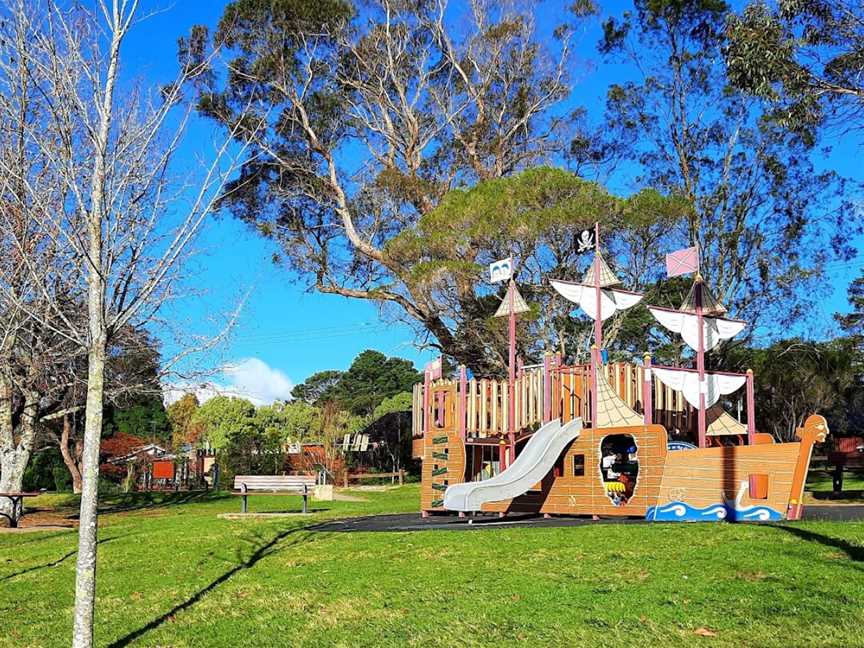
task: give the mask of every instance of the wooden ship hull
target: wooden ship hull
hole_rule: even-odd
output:
[[[822,416],[811,416],[799,432],[800,441],[775,444],[769,435],[756,434],[749,445],[725,445],[718,442],[712,447],[700,448],[669,440],[665,425],[640,423],[614,426],[585,427],[579,437],[572,441],[543,479],[518,498],[483,503],[481,512],[641,518],[659,522],[686,521],[771,521],[800,518],[801,501],[813,444],[824,439],[828,429]],[[501,401],[507,392],[484,385],[481,389],[454,380],[430,384],[428,397],[415,393],[416,409],[427,412],[428,429],[423,430],[423,416],[415,416],[415,425],[421,427],[418,446],[423,458],[421,508],[424,514],[443,512],[443,494],[449,485],[482,479],[482,472],[496,461],[512,464],[510,439],[503,431],[507,427],[492,419],[491,412],[507,412]],[[520,406],[534,398],[534,406],[522,406],[522,434],[516,436],[513,455],[519,457],[519,447],[543,421],[560,417],[563,422],[585,414],[584,381],[571,379],[586,374],[568,369],[547,372],[545,377],[525,379]],[[627,478],[609,479],[609,469],[621,470],[621,466],[603,466],[604,446],[610,439],[634,446],[634,473]],[[619,365],[608,368],[603,383],[615,392],[610,398],[633,415],[641,390],[628,380],[616,380],[624,373]],[[486,435],[477,434],[478,417],[473,418],[474,429],[469,433],[471,411],[485,412],[484,419],[495,431]],[[675,421],[690,414],[654,412],[659,420]],[[494,394],[498,400],[496,404],[478,402]]]

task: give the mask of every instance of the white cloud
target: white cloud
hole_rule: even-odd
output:
[[[280,370],[271,367],[263,361],[257,358],[248,358],[237,364],[224,367],[223,372],[229,382],[227,388],[240,394],[244,394],[251,400],[257,404],[268,404],[278,400],[289,400],[291,396],[291,391],[294,385],[288,376]]]
[[[202,403],[217,395],[235,396],[245,398],[257,405],[269,404],[277,400],[290,400],[290,393],[294,385],[290,378],[282,371],[271,367],[260,358],[248,358],[233,364],[226,365],[221,369],[222,380],[196,384],[176,384],[166,385],[164,392],[164,399],[167,405],[174,402],[187,393],[194,392]]]

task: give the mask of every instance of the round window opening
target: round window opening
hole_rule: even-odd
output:
[[[634,437],[630,435],[621,434],[607,436],[602,441],[600,446],[601,456],[601,475],[606,495],[615,506],[622,506],[628,503],[632,496],[636,485],[639,469],[638,450]]]

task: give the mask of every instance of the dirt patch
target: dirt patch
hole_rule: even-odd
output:
[[[292,512],[264,512],[260,513],[226,513],[218,514],[217,517],[221,519],[233,520],[237,520],[255,518],[275,518],[298,517],[307,517],[312,515],[312,513]]]
[[[21,534],[37,532],[73,531],[75,527],[69,526],[47,525],[37,525],[35,526],[21,526],[17,528],[0,527],[0,534]]]
[[[77,510],[71,509],[53,509],[25,508],[25,513],[18,523],[18,529],[6,528],[0,520],[0,532],[11,532],[73,529],[77,527]]]
[[[334,491],[333,496],[333,500],[337,501],[354,502],[365,502],[369,501],[368,498],[360,497],[358,496],[336,491]]]
[[[356,486],[352,486],[351,490],[361,491],[376,492],[381,492],[395,489],[400,487],[397,485],[358,485]]]

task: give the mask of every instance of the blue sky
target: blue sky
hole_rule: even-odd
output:
[[[314,371],[332,368],[344,369],[358,353],[369,347],[411,359],[420,366],[432,356],[415,348],[412,331],[404,326],[382,324],[374,304],[329,295],[311,294],[289,280],[287,273],[272,263],[273,246],[227,215],[209,226],[200,243],[202,252],[195,262],[194,285],[205,293],[180,307],[191,322],[210,313],[227,310],[240,293],[249,295],[233,335],[226,345],[202,360],[214,368],[228,362],[234,369],[216,381],[263,402],[286,396],[291,384],[301,382]],[[215,0],[156,4],[166,8],[138,24],[127,41],[124,56],[123,76],[158,83],[170,80],[175,73],[176,40],[194,24],[216,25],[226,3]],[[595,51],[600,29],[596,20],[580,38],[572,104],[586,106],[592,119],[600,118],[608,84],[629,74],[626,67],[602,63]],[[833,146],[832,154],[817,164],[838,170],[841,174],[861,180],[860,163],[862,137],[847,136]],[[858,264],[836,269],[833,276],[834,294],[827,297],[820,318],[827,326],[832,313],[845,307],[845,288],[858,271]],[[193,123],[185,151],[190,156],[212,140],[208,123]],[[629,188],[612,183],[613,190],[625,191]],[[620,10],[621,2],[608,3],[613,10]],[[146,12],[153,6],[148,1],[142,9]],[[543,10],[549,3],[540,4],[541,22]]]

